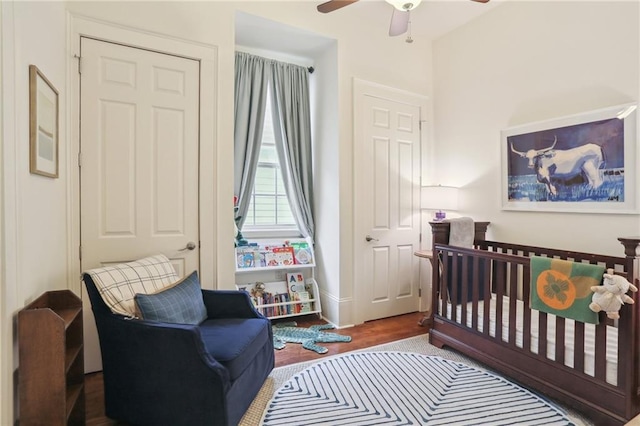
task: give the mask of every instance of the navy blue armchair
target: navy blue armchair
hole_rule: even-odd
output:
[[[106,416],[134,425],[225,425],[237,425],[274,367],[274,355],[272,331],[270,321],[255,310],[247,294],[243,292],[202,290],[208,318],[199,325],[172,324],[146,320],[132,319],[112,312],[104,302],[90,276],[84,273],[84,280],[91,303],[98,331],[103,367]]]

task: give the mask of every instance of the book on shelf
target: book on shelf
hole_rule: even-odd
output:
[[[302,271],[292,271],[286,274],[286,280],[263,283],[259,281],[246,283],[236,283],[237,290],[247,292],[256,310],[265,316],[272,318],[311,313],[320,311],[319,300],[313,296],[316,291],[316,284],[313,278],[305,278]]]
[[[264,253],[265,259],[265,266],[267,267],[271,267],[278,266],[278,261],[277,261],[275,253],[270,251],[268,251]]]
[[[270,297],[266,304],[272,305],[274,306],[266,306],[267,316],[282,316],[292,314],[291,307],[288,303],[291,299],[288,293],[277,293],[279,294],[270,295]]]
[[[289,266],[294,264],[293,255],[293,247],[274,247],[264,251],[265,266],[269,267],[282,266]]]
[[[289,246],[285,246],[283,247],[274,247],[272,251],[275,255],[276,260],[278,265],[289,266],[294,264],[294,254],[293,247]]]
[[[297,295],[299,299],[302,303],[299,304],[300,308],[300,313],[304,313],[311,312],[311,303],[309,302],[310,298],[309,292],[307,291],[298,291]]]
[[[313,259],[312,253],[308,243],[303,241],[304,242],[292,242],[291,247],[293,248],[294,260],[295,264],[307,264],[312,263]]]
[[[254,262],[256,267],[266,267],[267,265],[267,254],[270,251],[263,247],[259,247],[254,253],[255,260]]]
[[[303,274],[299,270],[294,272],[290,272],[286,274],[287,286],[289,294],[293,294],[299,291],[305,291],[305,282]]]
[[[255,266],[255,247],[249,246],[243,247],[236,247],[236,259],[238,268],[250,268]]]
[[[313,254],[310,245],[305,241],[281,241],[283,242],[267,243],[262,244],[256,243],[252,243],[247,246],[236,247],[236,263],[237,269],[291,266],[298,264],[303,265],[308,265],[313,263]]]
[[[305,290],[308,292],[310,299],[314,299],[314,287],[312,283],[308,279],[306,283],[305,281]]]

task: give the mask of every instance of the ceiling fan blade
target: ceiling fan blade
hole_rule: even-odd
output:
[[[400,35],[404,33],[408,30],[408,25],[410,17],[410,11],[400,11],[394,8],[393,11],[389,32],[389,36],[395,36]]]
[[[331,0],[317,6],[317,10],[322,13],[328,13],[336,10],[358,1],[359,0]]]

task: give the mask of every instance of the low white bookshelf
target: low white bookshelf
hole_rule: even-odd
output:
[[[312,314],[321,314],[321,308],[318,285],[313,275],[314,268],[316,267],[313,246],[309,239],[295,238],[291,239],[264,239],[252,241],[251,245],[235,248],[236,262],[236,288],[248,292],[256,308],[264,315],[271,319],[281,318]]]

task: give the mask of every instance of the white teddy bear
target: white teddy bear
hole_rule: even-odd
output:
[[[613,270],[608,268],[607,273],[603,274],[603,284],[599,286],[592,286],[591,289],[594,293],[592,297],[592,302],[588,307],[595,312],[605,311],[608,318],[615,319],[620,319],[619,310],[624,303],[633,304],[634,300],[625,293],[630,290],[636,293],[639,289],[621,276],[613,274]]]

